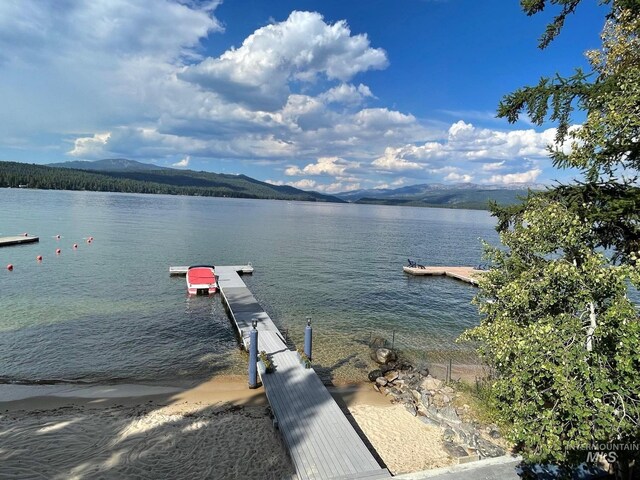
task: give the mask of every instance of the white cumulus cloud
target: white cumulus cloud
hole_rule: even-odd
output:
[[[338,157],[319,157],[316,163],[306,165],[302,169],[296,166],[291,166],[285,169],[285,175],[290,176],[314,175],[343,176],[349,168],[358,168],[359,164],[355,162],[348,162]]]
[[[487,183],[508,184],[524,183],[528,183],[535,182],[542,172],[542,169],[536,168],[528,171],[508,174],[500,175],[493,175],[488,179]]]
[[[181,168],[185,168],[189,166],[191,156],[187,155],[179,161],[175,163],[172,164],[173,167]]]
[[[197,64],[188,67],[180,74],[180,78],[196,83],[205,89],[211,90],[230,102],[242,104],[254,109],[273,111],[285,104],[289,91],[289,81],[313,82],[320,74],[330,80],[347,81],[357,74],[368,70],[386,68],[388,61],[383,49],[371,48],[366,34],[352,35],[345,20],[328,25],[318,12],[293,11],[285,21],[262,27],[246,38],[240,47],[228,50],[218,58],[208,58]]]

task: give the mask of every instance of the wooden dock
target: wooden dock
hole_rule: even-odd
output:
[[[30,243],[39,242],[39,237],[35,236],[27,235],[20,235],[16,236],[10,236],[0,237],[0,247],[22,244]]]
[[[446,276],[477,286],[478,284],[477,277],[487,270],[479,270],[473,267],[455,266],[404,266],[403,269],[406,273],[417,276]]]
[[[296,352],[289,350],[279,330],[248,289],[236,271],[237,267],[220,267],[215,268],[223,298],[244,345],[248,345],[253,320],[257,321],[258,339],[258,350],[267,352],[275,367],[275,371],[260,377],[276,420],[300,479],[376,479],[391,478],[387,469],[381,468],[313,369],[305,369],[301,364]]]

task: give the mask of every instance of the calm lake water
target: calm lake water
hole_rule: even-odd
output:
[[[233,265],[252,262],[256,273],[242,278],[278,326],[288,330],[293,341],[301,346],[306,316],[311,316],[314,328],[314,361],[318,370],[335,381],[361,380],[370,367],[366,345],[371,336],[396,336],[396,343],[425,350],[433,358],[452,356],[463,361],[469,349],[454,342],[463,330],[478,323],[476,308],[470,304],[475,288],[444,277],[416,278],[402,273],[408,257],[429,265],[475,265],[482,262],[480,237],[496,243],[495,223],[488,212],[481,211],[129,194],[0,189],[0,236],[28,233],[40,236],[39,244],[0,248],[0,381],[174,382],[195,381],[221,373],[239,374],[246,371],[246,358],[239,348],[219,296],[188,298],[184,278],[168,276],[168,266],[203,263]],[[10,262],[15,266],[13,273],[3,268]],[[37,254],[45,258],[38,264]]]

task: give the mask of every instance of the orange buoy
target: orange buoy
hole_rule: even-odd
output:
[[[56,254],[60,254],[61,253],[61,249],[59,248],[57,249],[56,250]]]
[[[78,248],[78,245],[77,244],[73,244],[73,248],[76,249]]]
[[[38,262],[41,262],[43,257],[41,256],[43,255],[38,255],[36,258]]]
[[[8,271],[12,271],[13,270],[13,266],[12,264],[8,264],[6,268],[7,268]]]

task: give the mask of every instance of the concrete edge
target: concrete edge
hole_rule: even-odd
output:
[[[468,471],[489,466],[500,465],[506,464],[511,462],[518,463],[522,461],[522,457],[518,456],[504,455],[504,456],[486,459],[468,463],[455,465],[405,474],[401,474],[393,477],[394,479],[405,480],[420,480],[426,478],[434,477],[438,475]]]

